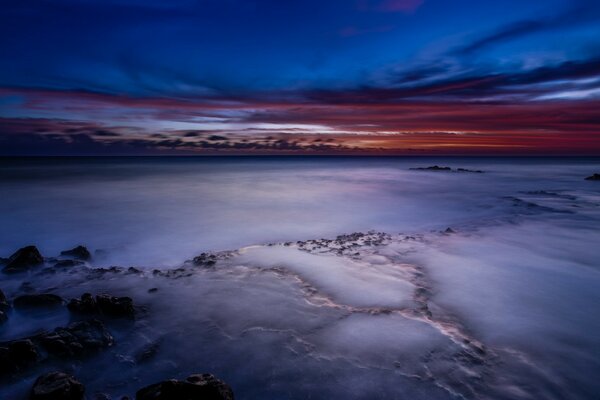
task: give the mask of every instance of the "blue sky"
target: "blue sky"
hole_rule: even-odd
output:
[[[577,115],[585,108],[585,121],[568,120],[547,128],[548,120],[540,123],[553,134],[581,131],[584,124],[590,140],[596,144],[599,124],[591,111],[600,96],[600,2],[554,0],[538,1],[348,0],[344,1],[138,0],[36,0],[28,1],[4,1],[0,21],[0,118],[4,143],[16,143],[41,122],[95,124],[131,139],[131,135],[171,134],[182,129],[211,130],[237,138],[245,128],[252,131],[253,139],[261,138],[260,124],[281,124],[280,134],[289,135],[289,127],[311,125],[303,134],[344,134],[381,136],[390,132],[451,132],[460,128],[449,117],[447,129],[437,120],[429,126],[426,112],[419,124],[400,121],[380,123],[381,115],[367,113],[365,105],[439,104],[451,114],[460,105],[500,104],[506,108],[493,111],[500,121],[509,107],[524,104],[532,109],[532,118],[542,110],[552,110],[560,100]],[[346,124],[294,115],[294,107],[340,107],[340,103],[361,103],[365,119]],[[198,105],[198,109],[175,117],[172,104],[166,113],[156,100],[160,99]],[[482,126],[478,129],[469,128],[466,133],[511,131],[505,126]],[[526,125],[512,127],[512,132],[529,132]],[[218,103],[219,108],[207,113],[206,105]],[[359,128],[379,123],[380,129]]]

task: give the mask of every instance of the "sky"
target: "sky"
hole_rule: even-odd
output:
[[[600,2],[593,0],[315,0],[290,1],[220,0],[2,0],[0,16],[0,155],[189,155],[266,154],[437,155],[600,155]]]

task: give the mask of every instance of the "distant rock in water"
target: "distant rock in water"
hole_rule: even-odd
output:
[[[600,181],[600,174],[598,173],[594,173],[594,174],[585,178],[585,180]]]
[[[1,324],[7,321],[8,317],[7,313],[10,308],[10,305],[3,291],[1,289],[0,291],[0,324]]]
[[[51,372],[40,376],[36,380],[31,391],[29,399],[32,400],[83,400],[85,389],[83,385],[72,376],[62,372]]]
[[[13,302],[13,306],[17,309],[32,308],[56,307],[64,305],[64,301],[61,297],[51,293],[42,293],[40,294],[25,294],[16,298]]]
[[[98,295],[94,298],[91,293],[84,293],[80,299],[72,299],[68,305],[69,310],[76,313],[85,314],[100,314],[113,317],[125,317],[130,318],[134,316],[135,312],[133,304],[133,300],[129,297],[117,297],[104,294]]]
[[[78,260],[74,260],[68,259],[70,260],[63,260],[57,261],[54,265],[55,268],[71,268],[77,266],[83,265],[86,264],[82,261]]]
[[[72,257],[76,259],[87,261],[91,258],[91,254],[87,248],[81,245],[78,246],[70,250],[62,251],[61,254],[63,256]]]
[[[8,273],[13,273],[22,272],[40,265],[43,264],[44,260],[38,249],[32,245],[31,246],[27,246],[17,250],[14,254],[10,256],[6,265],[3,269],[3,272]]]
[[[135,400],[173,400],[177,399],[194,400],[234,400],[233,390],[224,382],[209,374],[196,374],[188,377],[185,381],[181,381],[173,379],[154,384],[141,389],[136,394]]]
[[[435,165],[434,166],[424,167],[420,167],[410,168],[412,170],[433,171],[449,171],[453,170],[449,167],[442,167]]]
[[[478,173],[482,173],[485,171],[477,170],[473,170],[462,168],[453,169],[449,167],[434,165],[435,166],[423,167],[418,167],[410,168],[410,170],[426,171],[441,172],[459,172]]]

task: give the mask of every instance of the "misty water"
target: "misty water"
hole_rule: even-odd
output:
[[[50,292],[69,300],[85,292],[132,296],[137,308],[135,321],[106,321],[115,339],[114,347],[79,360],[51,360],[0,383],[0,399],[24,399],[37,375],[57,368],[72,373],[85,384],[89,399],[99,392],[119,399],[150,383],[209,371],[232,386],[237,399],[390,399],[593,399],[600,395],[600,206],[600,182],[582,179],[600,170],[598,158],[252,158],[156,158],[10,159],[0,160],[0,257],[7,257],[20,247],[34,243],[47,258],[81,243],[96,253],[86,266],[55,272],[51,263],[24,274],[0,275],[0,288],[11,298],[27,292]],[[61,308],[32,313],[13,310],[0,329],[0,343],[69,324],[78,317]],[[484,173],[410,170],[433,165],[480,170]],[[187,261],[204,252],[216,254],[216,264],[196,266]],[[93,269],[112,266],[137,267],[133,272],[93,274]],[[135,355],[150,345],[155,351],[142,361]],[[366,233],[333,241],[322,241],[355,232]]]

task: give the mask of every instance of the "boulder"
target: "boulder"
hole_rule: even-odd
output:
[[[600,181],[600,174],[598,173],[594,173],[594,174],[585,178],[585,180]]]
[[[31,391],[29,399],[32,400],[83,400],[85,389],[83,385],[72,376],[62,372],[51,372],[40,376],[36,380]]]
[[[73,257],[73,258],[86,261],[90,259],[91,258],[91,254],[87,248],[81,245],[78,246],[70,250],[66,250],[61,252],[61,256]]]
[[[79,260],[58,260],[54,265],[55,268],[71,268],[77,266],[79,266],[84,264],[84,262]]]
[[[72,299],[68,305],[69,310],[76,313],[85,314],[100,314],[112,317],[126,317],[130,318],[134,316],[133,300],[128,297],[118,297],[105,294],[98,295],[94,298],[90,293],[84,293],[80,299]]]
[[[96,296],[96,302],[99,310],[102,314],[115,317],[133,317],[134,313],[133,300],[129,297],[117,297],[104,294]]]
[[[181,400],[234,400],[233,390],[227,384],[210,374],[196,374],[190,376],[184,381],[172,379],[157,383],[140,389],[136,394],[136,400],[172,400],[176,399]]]
[[[34,246],[27,246],[18,250],[13,254],[10,257],[6,265],[3,269],[3,272],[8,273],[13,273],[22,272],[40,265],[44,262],[43,258],[38,249]]]
[[[0,288],[0,311],[4,311],[5,312],[9,310],[10,306],[10,305],[3,291]]]
[[[451,171],[451,168],[449,167],[441,167],[437,165],[433,165],[435,166],[410,168],[412,170],[431,171]]]
[[[65,303],[60,296],[54,294],[46,293],[40,294],[28,294],[19,296],[14,299],[13,304],[15,309],[38,308],[45,308],[61,306]]]
[[[107,330],[102,322],[97,320],[84,321],[74,322],[65,328],[61,327],[56,329],[52,332],[43,334],[38,338],[41,345],[49,354],[61,357],[69,357],[78,356],[111,346],[115,343],[112,336]]]

